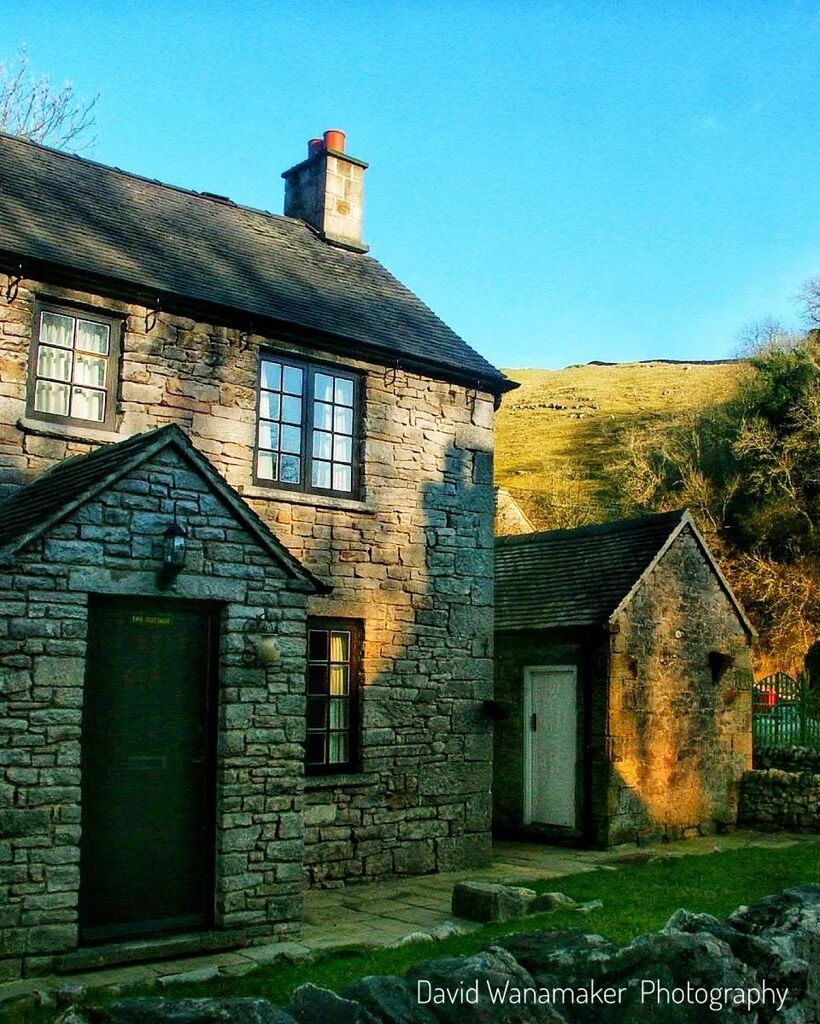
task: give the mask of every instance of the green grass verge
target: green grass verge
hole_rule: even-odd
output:
[[[752,902],[785,888],[820,881],[820,841],[810,840],[778,849],[748,848],[719,853],[660,859],[530,883],[539,892],[560,890],[577,901],[603,900],[603,907],[585,916],[569,911],[554,911],[511,922],[486,926],[474,932],[434,943],[420,943],[394,949],[360,948],[334,951],[309,962],[267,966],[241,977],[224,976],[207,982],[177,985],[161,993],[170,998],[232,996],[257,996],[285,1006],[296,988],[307,981],[336,991],[369,974],[402,974],[421,961],[445,955],[470,954],[479,951],[504,934],[573,927],[604,935],[621,944],[641,934],[661,928],[676,909],[682,907],[723,917],[741,904]],[[23,1009],[5,1019],[11,1024],[40,1024],[53,1018],[51,1013]],[[140,987],[128,995],[158,995],[157,988]],[[108,1000],[103,990],[88,1000],[98,1006]]]
[[[578,901],[603,900],[603,907],[585,916],[569,911],[555,911],[512,922],[487,926],[469,934],[433,943],[420,943],[394,949],[354,949],[337,951],[307,963],[272,965],[241,977],[221,977],[208,982],[175,986],[169,997],[260,996],[284,1006],[296,987],[308,981],[336,991],[369,974],[402,974],[421,961],[440,956],[475,953],[507,933],[573,927],[602,934],[621,944],[640,934],[661,928],[678,907],[724,916],[737,907],[794,885],[820,881],[820,841],[808,841],[778,849],[749,848],[712,854],[661,859],[530,883],[539,892],[560,890]]]

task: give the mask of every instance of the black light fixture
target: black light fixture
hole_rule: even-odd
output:
[[[163,544],[163,574],[170,576],[174,575],[182,569],[185,563],[187,552],[187,534],[175,521],[165,530]]]

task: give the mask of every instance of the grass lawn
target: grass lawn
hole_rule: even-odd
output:
[[[294,989],[307,981],[337,991],[367,974],[402,974],[418,962],[447,954],[471,954],[491,944],[497,937],[514,932],[570,927],[600,933],[620,943],[663,926],[678,907],[724,916],[738,906],[795,885],[820,881],[820,841],[810,840],[776,850],[756,848],[656,860],[531,883],[531,887],[542,892],[560,890],[578,901],[601,899],[604,906],[585,917],[569,911],[554,911],[503,924],[487,926],[471,934],[433,943],[420,943],[394,949],[350,949],[336,952],[307,963],[268,966],[241,977],[221,977],[208,982],[173,986],[167,997],[238,996],[261,996],[281,1005],[287,1004]],[[15,1024],[35,1024],[48,1019],[40,1012],[14,1018]],[[103,992],[89,1002],[105,1002]],[[146,988],[135,994],[158,994]]]

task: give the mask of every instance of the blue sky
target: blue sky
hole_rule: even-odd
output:
[[[282,171],[304,157],[307,139],[333,126],[347,131],[349,152],[368,161],[365,234],[370,250],[484,355],[504,367],[560,366],[592,359],[717,358],[733,355],[741,327],[769,315],[796,324],[796,296],[805,278],[820,273],[820,180],[816,151],[820,110],[820,0],[492,2],[481,0],[299,0],[295,2],[128,0],[5,0],[0,37],[0,57],[27,45],[33,67],[59,83],[69,78],[82,96],[101,92],[94,159],[176,184],[229,195],[237,201],[282,212]]]

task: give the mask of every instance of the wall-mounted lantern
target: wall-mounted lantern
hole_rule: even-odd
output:
[[[187,536],[185,532],[175,521],[164,531],[162,550],[162,567],[160,573],[160,585],[168,586],[185,565],[187,553]]]

